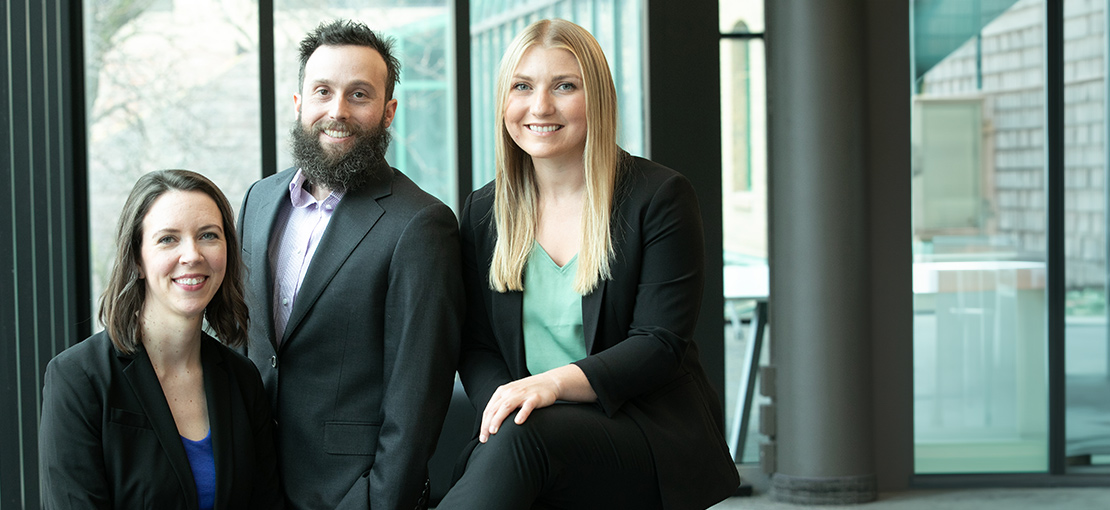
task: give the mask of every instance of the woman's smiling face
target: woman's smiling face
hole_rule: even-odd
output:
[[[587,131],[586,94],[579,64],[572,53],[564,49],[532,46],[524,53],[513,74],[504,114],[505,129],[517,145],[535,160],[550,160],[557,163],[566,161],[581,165]]]
[[[142,223],[140,274],[145,281],[146,289],[143,313],[144,318],[157,320],[161,317],[177,316],[188,319],[203,317],[204,310],[221,285],[226,270],[226,244],[221,213],[215,201],[205,193],[197,191],[167,191],[153,202]]]

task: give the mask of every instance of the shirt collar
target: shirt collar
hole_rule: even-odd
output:
[[[316,204],[327,207],[329,210],[334,208],[343,197],[345,193],[342,191],[334,190],[322,201],[317,201],[314,196],[305,189],[305,185],[307,182],[307,177],[299,167],[289,186],[290,200],[292,205],[296,208],[301,208]]]

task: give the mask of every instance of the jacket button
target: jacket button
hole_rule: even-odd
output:
[[[270,358],[272,368],[276,368],[277,364],[277,360],[276,356],[271,356],[271,360]]]

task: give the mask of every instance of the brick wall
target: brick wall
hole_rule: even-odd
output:
[[[957,97],[979,96],[983,98],[984,196],[991,216],[983,223],[984,234],[1029,257],[1044,257],[1046,240],[1044,122],[1044,6],[1042,0],[1022,0],[981,30],[979,41],[974,37],[925,74],[919,90],[923,97]],[[1104,187],[1107,153],[1104,145],[1105,79],[1105,2],[1096,0],[1071,0],[1065,3],[1065,162],[1067,287],[1103,286],[1105,279],[1106,250],[1105,229],[1107,201]]]

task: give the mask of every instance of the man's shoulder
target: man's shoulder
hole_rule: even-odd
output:
[[[390,167],[391,173],[391,182],[389,200],[385,201],[390,206],[411,210],[415,212],[430,207],[447,207],[440,199],[425,190],[400,170]]]
[[[297,171],[297,167],[294,166],[260,179],[253,184],[252,188],[266,189],[273,188],[283,189],[287,188]]]
[[[267,197],[279,195],[284,190],[287,194],[287,189],[297,170],[295,166],[258,180],[251,184],[246,193],[246,199],[254,198],[256,203],[258,197]]]

